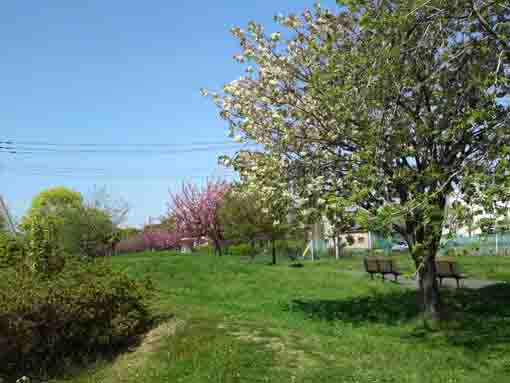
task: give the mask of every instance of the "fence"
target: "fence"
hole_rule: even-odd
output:
[[[458,237],[450,239],[444,239],[441,244],[440,254],[445,255],[450,254],[489,255],[505,255],[510,256],[510,233],[497,233],[495,234],[479,235],[468,237]]]

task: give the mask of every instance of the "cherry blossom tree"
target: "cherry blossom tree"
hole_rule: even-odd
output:
[[[268,196],[281,187],[293,195],[304,216],[324,215],[328,205],[341,217],[346,209],[357,208],[357,221],[367,227],[391,225],[407,242],[418,273],[423,307],[431,318],[439,318],[441,300],[436,278],[435,259],[440,242],[448,194],[459,191],[467,203],[497,209],[510,199],[510,110],[508,100],[510,96],[510,10],[507,0],[432,0],[421,2],[406,0],[381,1],[367,0],[345,0],[335,12],[317,6],[298,15],[277,16],[276,20],[283,30],[268,34],[261,25],[251,22],[246,30],[235,28],[231,31],[239,39],[242,51],[235,58],[247,72],[240,78],[226,85],[221,93],[202,92],[210,94],[237,140],[258,143],[260,148],[256,153],[244,151],[222,161],[240,171],[243,181]]]
[[[179,233],[176,231],[169,231],[159,228],[148,228],[143,231],[142,235],[144,240],[145,247],[154,250],[163,250],[174,249],[179,247],[181,238]]]
[[[174,217],[177,232],[182,239],[189,238],[199,241],[204,237],[212,241],[218,255],[222,255],[222,244],[224,237],[222,226],[219,217],[219,209],[224,197],[230,188],[230,184],[225,181],[218,180],[216,181],[208,181],[206,185],[202,187],[191,183],[184,183],[179,193],[170,193],[171,200],[169,206],[169,216]]]

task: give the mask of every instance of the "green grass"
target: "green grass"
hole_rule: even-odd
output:
[[[451,382],[474,383],[507,382],[510,370],[510,285],[498,285],[479,291],[443,291],[443,298],[449,309],[449,319],[431,330],[420,320],[416,292],[389,282],[373,281],[363,275],[343,273],[338,269],[359,270],[361,257],[347,257],[338,262],[328,259],[313,263],[305,262],[302,268],[289,267],[286,262],[275,267],[267,266],[268,258],[259,258],[253,263],[237,257],[222,257],[148,253],[111,258],[114,265],[138,277],[152,276],[156,290],[153,309],[161,323],[173,323],[174,331],[167,331],[164,326],[155,330],[141,349],[119,356],[116,360],[100,362],[88,370],[57,382],[135,382],[139,383],[178,382],[194,383],[203,382],[229,383],[238,382],[414,382]],[[468,271],[476,271],[477,275],[509,280],[510,263],[505,259],[472,258],[459,260]],[[398,258],[405,266],[405,258]]]

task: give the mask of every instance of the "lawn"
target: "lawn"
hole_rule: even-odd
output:
[[[439,382],[486,383],[507,381],[510,371],[510,285],[500,284],[480,291],[444,290],[443,298],[449,309],[449,319],[432,329],[419,319],[416,293],[410,289],[357,274],[341,273],[339,269],[360,269],[360,257],[347,257],[341,261],[323,260],[314,263],[305,262],[302,268],[290,267],[286,262],[277,266],[268,266],[265,257],[252,262],[238,257],[219,257],[162,253],[148,253],[111,258],[115,265],[140,278],[150,276],[153,280],[156,290],[153,309],[159,323],[140,346],[110,361],[101,361],[91,368],[57,382],[135,382],[139,383],[176,382],[196,383],[201,382],[229,383],[234,382]],[[510,280],[510,261],[504,258],[458,259],[465,269],[479,276]]]

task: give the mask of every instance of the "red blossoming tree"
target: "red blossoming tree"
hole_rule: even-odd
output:
[[[177,230],[181,238],[193,239],[199,241],[202,237],[206,237],[213,242],[216,251],[218,255],[222,255],[222,243],[224,239],[223,231],[219,216],[219,209],[225,195],[230,190],[230,184],[225,181],[208,181],[206,185],[202,187],[191,183],[184,183],[180,192],[176,193],[170,193],[171,199],[169,206],[169,216],[174,216]]]

